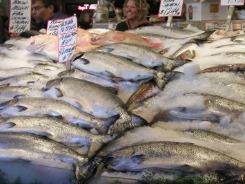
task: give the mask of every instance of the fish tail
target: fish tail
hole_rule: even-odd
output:
[[[131,116],[131,120],[135,128],[137,126],[141,126],[148,125],[148,123],[145,119],[140,116],[133,114]]]
[[[118,136],[116,135],[112,135],[114,136],[109,135],[103,136],[96,137],[95,141],[94,139],[90,146],[88,152],[88,158],[92,158],[102,147],[103,146],[113,140]]]
[[[144,119],[141,117],[134,114],[131,114],[130,116],[130,120],[124,121],[122,122],[120,118],[119,121],[115,122],[110,128],[109,127],[108,134],[111,135],[124,132],[129,129],[131,129],[135,127],[143,126],[148,124],[148,122]]]
[[[121,116],[118,114],[113,116],[112,116],[106,119],[100,128],[99,126],[98,128],[99,132],[103,134],[104,134],[108,131],[109,127]]]
[[[100,156],[96,156],[96,157],[90,160],[84,164],[83,165],[75,166],[75,174],[78,184],[88,183],[86,181],[93,176],[95,172],[99,165],[107,161],[106,157]]]
[[[165,78],[164,80],[165,73],[163,72],[159,72],[155,75],[154,80],[156,84],[159,88],[159,89],[163,89],[166,83]]]
[[[167,73],[159,72],[158,72],[154,79],[155,81],[155,82],[160,89],[163,89],[166,84],[171,80],[173,79],[173,77],[179,74],[180,74],[180,72],[172,71],[170,72],[165,72]]]

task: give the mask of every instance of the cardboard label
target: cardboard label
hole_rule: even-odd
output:
[[[58,30],[59,44],[59,62],[70,62],[76,48],[77,29],[77,17],[75,16],[70,17],[65,19],[64,18],[60,25]]]
[[[206,22],[205,25],[205,30],[225,30],[226,28],[226,21],[214,21],[212,22]]]
[[[221,6],[240,6],[244,5],[244,0],[221,0]]]
[[[58,30],[60,25],[63,20],[64,19],[57,19],[55,20],[50,20],[48,21],[47,30],[47,34],[50,35],[58,35]]]
[[[30,30],[31,20],[31,0],[11,0],[10,3],[10,11],[9,28],[9,32],[14,33],[20,33],[24,31]]]
[[[182,12],[183,2],[183,0],[161,0],[159,11],[159,12],[158,16],[162,17],[169,16],[181,16]]]

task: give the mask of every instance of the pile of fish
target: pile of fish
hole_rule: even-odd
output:
[[[245,170],[245,126],[244,122],[245,114],[245,86],[244,77],[245,65],[244,52],[245,34],[241,32],[203,31],[190,26],[184,29],[155,26],[151,26],[125,32],[93,29],[85,31],[79,29],[76,49],[73,61],[69,65],[57,62],[58,56],[58,40],[56,36],[38,35],[27,38],[12,39],[0,46],[0,159],[5,161],[12,160],[26,160],[33,164],[62,169],[73,170],[76,177],[73,182],[84,183],[108,183],[118,180],[122,182],[136,183],[145,179],[150,170],[164,178],[172,178],[179,174],[185,173],[189,175],[221,172],[232,176],[236,182],[241,181]]]

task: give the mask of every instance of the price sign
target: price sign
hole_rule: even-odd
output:
[[[168,16],[181,16],[183,4],[183,0],[161,0],[159,11],[159,14],[157,14],[161,17]]]
[[[240,6],[244,5],[244,0],[221,0],[221,6]]]
[[[30,30],[31,20],[31,0],[11,0],[10,3],[10,13],[9,32],[14,33],[20,33],[27,30]]]
[[[58,35],[58,30],[60,25],[63,20],[64,19],[57,19],[55,20],[50,20],[48,21],[47,30],[47,34],[50,35]]]
[[[214,21],[210,22],[206,22],[205,25],[205,30],[225,30],[226,28],[226,22],[224,21]]]
[[[76,47],[77,29],[77,20],[76,16],[74,16],[64,19],[63,20],[60,25],[58,30],[59,44],[59,62],[67,62],[71,61],[73,55]]]

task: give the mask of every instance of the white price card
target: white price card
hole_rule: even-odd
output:
[[[59,46],[59,62],[63,62],[62,63],[71,61],[73,55],[76,48],[77,29],[77,17],[75,16],[70,17],[65,19],[64,18],[60,25],[58,30]]]
[[[47,26],[47,34],[50,35],[58,35],[58,30],[60,25],[63,20],[64,19],[58,19],[54,20],[49,20]]]
[[[182,12],[183,2],[183,0],[161,0],[161,1],[159,9],[159,17],[172,16],[181,16]]]
[[[244,5],[244,0],[221,0],[221,6],[240,6]]]
[[[31,0],[11,0],[10,3],[10,11],[9,28],[9,32],[14,33],[20,33],[24,31],[30,30],[31,20]]]
[[[213,21],[209,22],[206,22],[205,25],[205,30],[225,30],[226,28],[226,22],[224,21]]]

